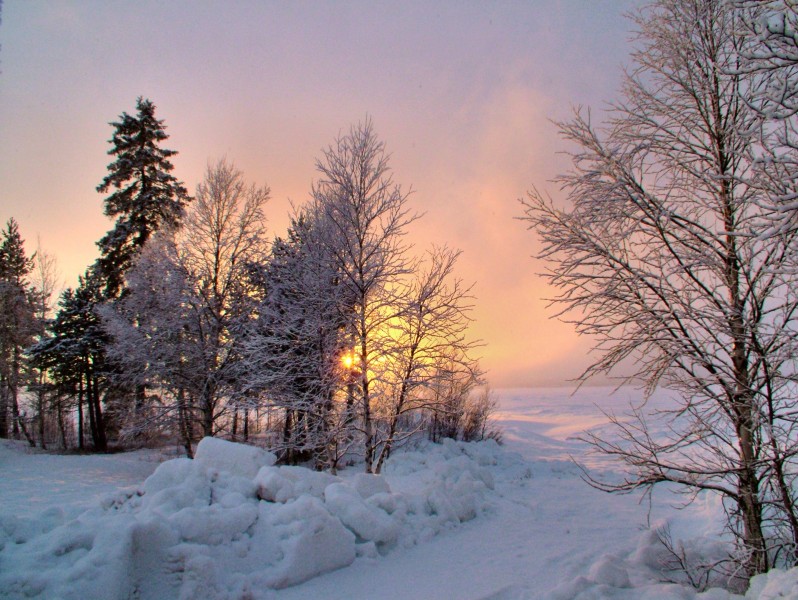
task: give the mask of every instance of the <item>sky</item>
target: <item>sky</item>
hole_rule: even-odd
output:
[[[475,285],[472,336],[483,341],[482,358],[492,387],[558,385],[577,376],[589,363],[591,340],[576,336],[572,325],[555,320],[546,299],[554,294],[540,274],[547,266],[533,258],[539,243],[521,220],[520,198],[534,186],[561,202],[565,195],[550,180],[569,169],[568,146],[559,138],[554,120],[567,118],[575,106],[591,107],[595,119],[616,98],[631,48],[632,24],[625,16],[639,0],[412,1],[394,2],[339,1],[37,0],[4,0],[0,28],[0,220],[17,219],[29,252],[40,246],[56,257],[64,285],[71,286],[99,253],[95,244],[113,224],[102,212],[104,196],[94,190],[107,173],[112,122],[124,111],[134,115],[137,96],[152,99],[170,137],[163,146],[176,150],[174,175],[193,191],[209,162],[226,156],[252,183],[270,185],[272,198],[266,210],[272,235],[284,235],[291,203],[300,204],[309,197],[316,158],[349,126],[370,116],[390,155],[394,181],[413,191],[409,206],[425,216],[413,224],[408,236],[418,254],[436,243],[462,249],[456,274]]]

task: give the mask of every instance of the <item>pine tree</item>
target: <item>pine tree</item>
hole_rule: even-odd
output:
[[[7,437],[9,412],[11,412],[13,436],[18,438],[20,429],[28,436],[20,416],[18,395],[23,369],[23,349],[32,342],[35,329],[34,308],[27,280],[33,266],[33,258],[26,255],[23,241],[16,221],[12,218],[8,222],[2,234],[2,243],[0,243],[0,437]]]
[[[84,406],[87,410],[89,426],[93,444],[96,449],[103,451],[107,449],[106,424],[101,402],[102,392],[107,386],[107,373],[105,350],[109,342],[96,308],[103,300],[101,279],[91,267],[80,279],[77,289],[68,288],[60,296],[58,313],[49,327],[50,335],[32,348],[30,352],[34,364],[37,368],[50,370],[53,379],[63,394],[77,398],[76,407],[78,411],[78,446],[84,448]]]
[[[98,243],[101,253],[99,261],[100,273],[106,280],[105,293],[108,298],[115,298],[122,292],[124,276],[138,252],[151,235],[163,225],[178,226],[189,198],[186,189],[171,173],[173,166],[169,160],[177,151],[161,148],[160,144],[168,138],[163,121],[155,118],[155,106],[150,100],[139,97],[137,101],[137,116],[122,113],[119,121],[111,123],[115,130],[110,142],[114,147],[108,152],[117,159],[108,166],[109,173],[96,190],[101,193],[112,192],[105,200],[105,215],[117,218],[115,225]]]

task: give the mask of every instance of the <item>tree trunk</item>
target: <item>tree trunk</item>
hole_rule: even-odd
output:
[[[369,382],[366,360],[368,347],[364,336],[361,342],[361,379],[362,401],[364,439],[365,445],[365,466],[367,474],[373,472],[374,455],[375,451],[373,426],[371,414]],[[365,315],[365,305],[361,310],[361,330],[366,332]]]
[[[22,416],[18,415],[16,420],[17,420],[20,429],[23,435],[31,447],[34,448],[36,446],[34,437],[30,434],[23,420]]]
[[[67,446],[66,433],[66,429],[63,414],[62,398],[58,397],[56,399],[57,405],[56,403],[57,422],[59,430],[60,435],[61,447],[62,450],[66,450]]]
[[[81,451],[85,449],[84,434],[84,416],[83,412],[84,392],[84,388],[83,377],[81,376],[79,383],[79,390],[77,407],[78,409],[78,447]]]
[[[193,458],[193,453],[192,444],[193,440],[191,423],[188,412],[185,399],[185,390],[181,387],[178,392],[178,427],[183,444],[185,450],[188,458]]]
[[[283,445],[285,449],[284,452],[284,460],[286,464],[292,464],[293,456],[293,451],[292,432],[293,434],[292,415],[293,411],[286,409],[283,430]]]
[[[91,374],[87,376],[87,397],[89,408],[90,421],[92,429],[93,442],[96,449],[102,452],[107,451],[107,440],[98,388],[98,383],[96,378]]]
[[[37,392],[38,400],[37,398],[38,422],[38,430],[40,441],[40,445],[43,450],[46,450],[45,429],[45,406],[46,402],[45,395],[41,388],[43,384],[40,377],[40,388]]]
[[[0,375],[0,438],[8,438],[8,415],[9,411],[8,394],[8,384],[7,379],[4,375]]]
[[[98,438],[96,418],[94,410],[94,405],[92,395],[92,384],[90,375],[86,374],[86,385],[85,391],[86,399],[86,406],[88,411],[89,421],[89,427],[93,446],[97,450],[98,442]]]
[[[15,345],[12,354],[12,360],[11,371],[9,379],[9,385],[11,397],[13,438],[19,439],[20,429],[20,414],[18,400],[19,379],[20,371],[20,349]]]

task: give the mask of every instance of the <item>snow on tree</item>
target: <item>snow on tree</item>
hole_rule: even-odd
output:
[[[414,265],[408,255],[408,247],[404,240],[406,229],[417,217],[407,206],[409,194],[393,181],[389,166],[389,156],[375,132],[371,120],[366,121],[350,128],[349,134],[339,136],[335,143],[323,151],[323,157],[315,162],[319,177],[312,187],[313,209],[323,221],[320,230],[340,272],[342,285],[347,289],[346,296],[352,300],[351,309],[345,316],[357,373],[356,390],[367,472],[372,472],[376,458],[377,440],[372,414],[377,405],[387,402],[384,388],[378,385],[387,366],[380,358],[388,353],[393,343],[389,330],[389,322],[398,315],[402,279],[413,271]]]
[[[113,146],[109,153],[116,158],[108,167],[109,173],[97,188],[100,193],[112,192],[105,200],[105,215],[117,218],[114,227],[97,243],[102,253],[98,263],[102,274],[107,280],[105,293],[110,299],[118,296],[124,285],[124,276],[136,255],[154,232],[164,225],[173,227],[179,224],[189,199],[185,188],[171,173],[173,166],[169,159],[177,152],[162,148],[161,143],[168,139],[163,121],[155,118],[155,106],[150,100],[139,97],[136,104],[137,113],[134,117],[123,112],[119,121],[111,123],[115,131],[110,141]]]
[[[524,202],[527,221],[544,242],[540,256],[553,265],[546,276],[559,293],[554,300],[563,318],[574,323],[578,332],[596,337],[599,357],[582,378],[613,371],[623,360],[649,391],[660,385],[680,392],[680,402],[670,410],[652,416],[641,409],[613,420],[624,441],[618,443],[587,435],[597,450],[618,457],[629,468],[622,482],[594,481],[594,485],[609,491],[645,490],[663,481],[679,484],[691,495],[709,489],[725,498],[730,529],[739,537],[740,559],[749,575],[766,571],[776,558],[793,563],[798,545],[798,527],[794,496],[798,434],[794,417],[795,319],[798,303],[795,278],[784,269],[796,231],[776,236],[761,236],[772,224],[764,191],[750,182],[757,167],[751,160],[749,132],[760,116],[739,94],[747,76],[735,68],[742,42],[730,4],[711,0],[662,0],[636,14],[640,45],[623,88],[623,100],[614,107],[605,128],[597,130],[583,112],[560,125],[563,136],[574,144],[573,171],[560,177],[573,208],[560,209],[534,190]],[[654,434],[658,426],[667,432],[663,438]]]
[[[347,428],[352,419],[351,392],[343,403],[339,400],[343,389],[351,383],[351,365],[344,365],[342,359],[350,350],[347,344],[345,308],[351,304],[345,296],[348,290],[341,283],[341,273],[319,237],[317,215],[302,212],[294,217],[286,237],[274,240],[268,262],[251,266],[251,277],[258,291],[257,317],[244,333],[246,384],[247,390],[266,397],[269,406],[282,410],[282,434],[271,446],[285,462],[313,459],[318,467],[336,470],[338,461],[348,447],[350,439]]]
[[[760,121],[752,127],[750,133],[758,142],[751,147],[751,152],[759,168],[753,183],[760,186],[766,194],[768,203],[763,205],[772,211],[773,228],[765,233],[775,235],[798,227],[798,7],[794,2],[783,0],[738,0],[734,3],[738,11],[740,27],[744,34],[738,62],[733,68],[747,76],[740,91],[745,100],[760,115]]]
[[[469,378],[468,390],[481,380],[478,363],[470,355],[477,344],[467,340],[466,330],[470,322],[470,289],[453,276],[458,253],[446,248],[433,248],[425,262],[413,258],[404,239],[407,227],[418,217],[407,208],[408,195],[392,180],[384,145],[376,136],[371,121],[365,121],[338,138],[317,163],[320,178],[314,183],[311,200],[295,214],[287,237],[275,239],[268,262],[251,268],[258,292],[257,317],[243,334],[248,387],[282,415],[280,439],[274,445],[286,462],[313,459],[317,467],[335,470],[341,457],[361,447],[367,472],[378,472],[393,448],[426,426],[424,411],[443,411],[446,383],[462,377]]]
[[[38,369],[47,369],[61,395],[74,398],[78,419],[78,447],[84,449],[86,415],[93,446],[96,450],[105,451],[108,447],[108,434],[102,400],[115,386],[109,375],[105,349],[110,341],[96,310],[105,302],[103,285],[104,281],[95,268],[89,268],[80,278],[76,289],[68,288],[61,294],[56,315],[49,327],[49,336],[42,339],[29,350],[33,365]],[[56,410],[61,411],[63,406],[59,403]]]
[[[247,186],[241,172],[223,160],[209,166],[181,229],[166,230],[147,244],[127,276],[128,293],[119,300],[114,308],[102,312],[114,341],[110,353],[133,385],[151,385],[166,393],[168,399],[161,397],[142,417],[134,415],[133,429],[149,426],[151,420],[176,415],[188,451],[196,436],[217,434],[229,408],[227,404],[237,386],[233,376],[240,356],[233,330],[248,318],[249,290],[246,267],[265,253],[265,233],[263,207],[270,193],[267,187]]]

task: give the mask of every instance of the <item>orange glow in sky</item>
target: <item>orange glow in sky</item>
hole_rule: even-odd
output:
[[[151,98],[171,137],[164,146],[177,151],[174,174],[193,191],[209,161],[226,156],[254,183],[270,185],[273,195],[267,210],[273,235],[284,234],[290,205],[308,198],[317,156],[348,126],[370,115],[390,154],[395,181],[412,190],[411,206],[426,216],[415,223],[409,237],[419,253],[434,243],[463,249],[457,275],[476,284],[473,335],[486,342],[482,354],[493,387],[559,384],[577,375],[587,363],[588,340],[577,339],[571,326],[552,320],[544,298],[553,294],[536,274],[544,267],[532,259],[537,242],[517,218],[521,213],[517,200],[533,185],[562,197],[550,180],[570,165],[551,119],[568,117],[571,105],[593,106],[595,118],[615,95],[628,54],[631,23],[622,15],[636,6],[633,0],[534,0],[523,2],[336,2],[66,0],[61,2],[4,1],[0,36],[0,220],[16,217],[31,252],[39,236],[43,249],[56,256],[66,285],[76,285],[77,277],[97,256],[96,241],[113,225],[102,213],[102,196],[94,190],[106,173],[112,121],[123,111],[134,113],[136,96]]]

